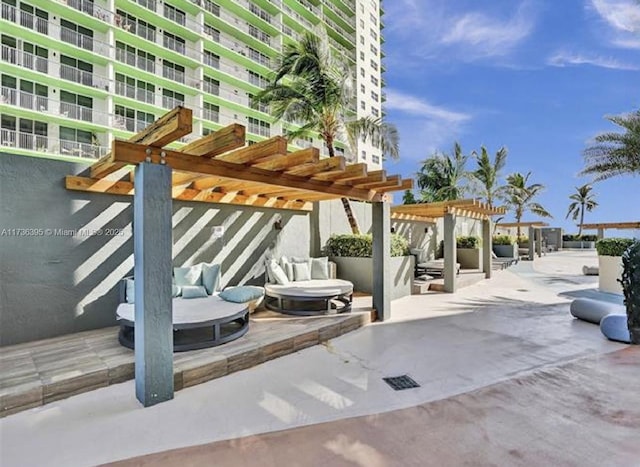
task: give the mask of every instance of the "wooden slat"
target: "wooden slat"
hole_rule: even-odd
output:
[[[358,188],[363,188],[373,190],[380,188],[396,188],[400,186],[402,181],[399,175],[395,175],[393,176],[389,176],[386,181],[382,182],[377,182],[360,184],[354,185]]]
[[[599,223],[583,224],[583,229],[589,229],[587,230],[598,229],[640,229],[640,221],[636,222],[621,222]]]
[[[288,169],[285,173],[298,176],[306,177],[327,172],[334,171],[343,172],[346,166],[346,162],[344,156],[335,156],[335,157],[323,159],[317,162],[302,165]]]
[[[174,186],[188,184],[201,177],[201,175],[188,172],[182,172],[172,171],[172,185]]]
[[[178,151],[197,156],[210,157],[214,157],[229,151],[243,147],[246,143],[245,136],[245,126],[235,123],[207,135],[186,145]]]
[[[327,181],[350,180],[359,178],[363,177],[367,175],[367,164],[360,163],[346,166],[344,170],[335,171],[322,173],[312,176],[313,180]]]
[[[292,189],[299,189],[324,193],[365,201],[379,201],[383,197],[371,191],[345,186],[337,185],[330,182],[293,176],[287,174],[274,172],[220,160],[221,157],[210,159],[180,153],[176,151],[164,149],[166,163],[175,170],[195,172],[203,174],[280,186]],[[136,164],[146,159],[145,147],[124,141],[113,141],[113,152],[116,161],[131,164]],[[156,149],[151,152],[151,160],[160,163],[160,150]]]
[[[277,136],[270,139],[256,143],[250,146],[244,147],[225,154],[220,155],[214,158],[217,161],[224,161],[237,164],[245,164],[269,156],[276,154],[286,154],[287,150],[287,139],[281,136]]]
[[[128,142],[147,145],[153,147],[161,147],[191,133],[192,129],[192,110],[184,107],[176,107],[141,131],[129,138]],[[126,164],[114,162],[113,152],[111,152],[90,167],[90,174],[91,178],[100,178],[112,173],[124,166]]]
[[[393,188],[395,187],[385,188],[379,188],[375,190],[378,193],[384,193],[396,191],[400,191],[409,190],[413,189],[413,179],[403,179],[400,185],[400,186]]]
[[[363,177],[347,180],[339,180],[335,182],[341,184],[345,184],[355,186],[363,184],[370,183],[384,182],[387,179],[386,172],[387,171],[381,170],[369,172],[365,177]]]
[[[312,203],[289,200],[280,200],[275,198],[255,197],[250,197],[227,193],[209,192],[206,190],[196,190],[178,187],[173,189],[172,198],[176,200],[205,202],[208,203],[219,203],[248,206],[293,210],[311,211],[312,207]],[[65,179],[65,185],[68,190],[101,193],[105,193],[130,196],[134,194],[134,183],[122,181],[108,183],[103,179],[92,179],[87,177],[67,176]]]
[[[303,164],[317,162],[319,159],[319,149],[311,147],[283,155],[276,155],[261,159],[258,160],[251,164],[252,167],[262,168],[266,170],[281,171]]]

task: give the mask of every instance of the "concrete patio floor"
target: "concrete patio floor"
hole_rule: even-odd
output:
[[[594,292],[598,278],[580,276],[581,265],[596,261],[595,253],[558,252],[495,274],[494,278],[463,289],[454,295],[434,294],[406,297],[393,303],[392,321],[373,324],[338,338],[243,371],[178,392],[174,400],[144,410],[135,400],[133,381],[114,385],[0,419],[0,464],[5,465],[93,465],[158,452],[362,416],[371,416],[437,401],[444,406],[431,406],[436,416],[429,425],[416,424],[414,430],[429,430],[430,439],[459,452],[458,462],[475,463],[518,464],[503,448],[507,445],[476,442],[465,447],[465,431],[460,432],[460,446],[450,441],[462,421],[459,411],[442,408],[458,406],[455,397],[468,392],[471,399],[484,399],[488,408],[502,403],[505,417],[487,418],[487,423],[503,424],[508,433],[517,429],[531,447],[524,457],[531,464],[553,465],[540,456],[538,463],[532,456],[545,431],[552,438],[548,448],[558,453],[572,449],[573,433],[556,439],[557,420],[543,410],[556,410],[550,405],[527,411],[519,409],[538,396],[548,402],[563,393],[550,397],[554,379],[535,376],[559,371],[568,386],[585,386],[584,395],[560,399],[572,420],[587,420],[590,399],[598,406],[610,400],[619,401],[621,412],[607,422],[616,428],[609,436],[609,465],[629,465],[626,452],[613,447],[626,446],[626,431],[639,432],[637,412],[624,412],[629,405],[626,387],[638,387],[640,372],[619,372],[606,354],[629,347],[604,340],[597,326],[573,320],[567,311],[573,295]],[[315,450],[320,459],[281,459],[289,465],[382,465],[403,464],[403,449],[396,449],[392,458],[381,457],[379,462],[359,462],[359,456],[328,459]],[[594,366],[581,363],[588,360],[596,362],[600,380],[623,378],[623,388],[612,384],[606,398],[599,400],[594,392],[601,392],[602,384],[585,385]],[[409,374],[422,387],[395,393],[381,378]],[[490,385],[527,386],[529,391],[491,399]],[[334,437],[338,447],[358,438],[349,432],[350,420],[345,420]],[[576,458],[576,465],[603,465],[598,457]],[[284,447],[296,437],[299,430],[293,430],[280,441]],[[445,452],[423,445],[424,456]],[[636,350],[627,350],[624,358],[638,359]],[[409,422],[418,412],[413,411],[399,417]],[[433,457],[446,465],[453,457]],[[371,437],[361,441],[363,450],[370,445]],[[535,425],[536,435],[527,436],[528,428]],[[254,441],[236,440],[236,448]],[[372,444],[375,448],[386,440],[382,436]],[[473,448],[487,450],[480,458]],[[204,465],[190,462],[183,458],[181,465]],[[259,458],[263,465],[271,465],[267,458]],[[480,409],[469,414],[483,415]],[[521,415],[521,426],[514,422]]]

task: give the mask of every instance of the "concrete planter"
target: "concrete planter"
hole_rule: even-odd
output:
[[[595,242],[591,241],[563,241],[561,246],[565,249],[595,249]]]
[[[471,249],[463,248],[457,248],[457,261],[460,265],[461,269],[482,269],[483,260],[482,255],[482,248]]]
[[[332,257],[329,259],[337,264],[337,277],[352,282],[356,291],[367,293],[372,293],[373,288],[372,284],[373,280],[373,259],[360,257]],[[391,299],[393,300],[404,296],[411,295],[414,276],[414,256],[391,257]]]
[[[599,291],[623,295],[622,285],[617,281],[621,278],[623,269],[622,264],[622,260],[620,256],[598,256],[599,264]]]
[[[516,243],[511,245],[492,245],[493,251],[497,257],[516,258],[518,257],[518,247]]]

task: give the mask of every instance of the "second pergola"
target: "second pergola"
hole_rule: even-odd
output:
[[[483,270],[486,278],[490,278],[492,273],[492,215],[504,215],[507,209],[500,207],[494,207],[475,199],[464,199],[430,203],[414,204],[395,206],[391,209],[393,219],[421,222],[432,222],[437,218],[444,218],[444,292],[456,292],[456,265],[457,261],[456,240],[456,221],[460,217],[482,221],[483,265]]]

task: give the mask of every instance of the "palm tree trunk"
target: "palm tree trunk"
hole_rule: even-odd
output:
[[[361,234],[358,222],[353,212],[349,199],[343,197],[341,200],[346,215],[351,229],[353,234],[357,235]],[[329,157],[335,157],[335,152],[333,144],[333,141],[329,139],[326,142],[329,153]]]
[[[585,206],[583,202],[581,205],[581,216],[580,221],[579,232],[578,236],[581,237],[583,228],[584,214]]]

